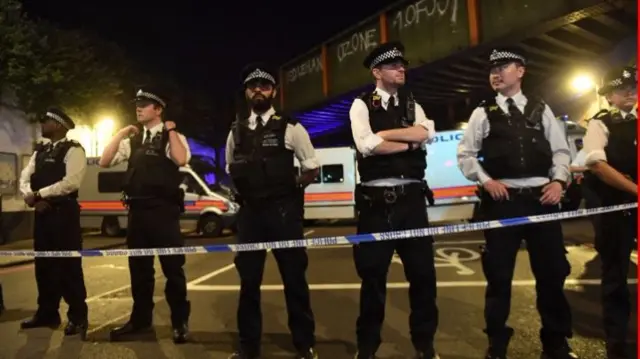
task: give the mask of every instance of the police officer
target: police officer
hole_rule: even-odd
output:
[[[599,94],[605,97],[611,106],[609,110],[601,110],[589,121],[587,131],[584,138],[585,162],[593,179],[592,184],[594,192],[598,193],[602,207],[637,202],[637,84],[636,69],[631,67],[618,67],[610,70],[604,77]],[[626,342],[631,305],[627,279],[631,254],[637,229],[637,209],[632,210],[614,212],[598,215],[600,224],[596,229],[595,246],[600,256],[602,265],[602,295],[603,315],[608,359],[630,358]]]
[[[486,220],[545,214],[558,212],[561,199],[569,177],[570,152],[563,130],[550,109],[541,99],[525,96],[520,89],[526,70],[526,57],[519,48],[494,49],[490,56],[490,84],[498,95],[486,101],[473,111],[458,148],[458,164],[465,178],[482,183],[481,200],[481,216]],[[556,359],[577,358],[566,341],[572,336],[572,319],[569,305],[563,290],[565,280],[571,270],[566,257],[561,224],[558,220],[521,226],[493,229],[484,232],[486,244],[483,250],[482,264],[487,283],[485,309],[486,333],[489,339],[489,347],[486,354],[487,359],[504,358],[514,330],[506,325],[510,310],[512,280],[516,258],[522,239],[526,240],[533,274],[536,280],[537,306],[542,322],[540,333],[544,358]],[[478,157],[484,157],[480,163]]]
[[[86,171],[86,158],[84,150],[79,143],[66,137],[68,131],[75,127],[73,120],[60,109],[50,108],[40,120],[42,136],[50,141],[38,143],[26,167],[22,170],[20,178],[20,189],[28,206],[35,208],[34,249],[38,251],[82,250],[82,237],[80,223],[80,208],[77,201],[78,191]],[[65,329],[65,335],[80,334],[84,340],[88,329],[86,295],[81,258],[46,258],[36,257],[35,262],[35,271],[38,293],[38,308],[36,314],[30,319],[21,323],[21,329],[44,327],[59,327],[61,320],[58,312],[61,296],[69,306],[67,315],[69,321]]]
[[[135,99],[137,120],[144,130],[134,125],[127,126],[118,132],[104,150],[100,162],[101,167],[110,167],[128,160],[128,165],[123,184],[126,204],[129,208],[127,246],[133,248],[178,247],[184,245],[179,219],[184,207],[184,192],[179,188],[181,180],[179,167],[187,164],[190,159],[190,150],[185,137],[176,131],[176,123],[162,120],[167,105],[166,100],[156,89],[144,88],[138,91]],[[152,322],[154,283],[154,256],[129,257],[129,266],[134,304],[130,320],[123,326],[112,331],[111,336],[112,340],[118,340],[151,328]],[[184,343],[187,339],[190,304],[187,299],[186,280],[184,271],[185,255],[170,255],[159,257],[162,270],[166,278],[165,295],[170,308],[174,343]]]
[[[319,165],[307,131],[296,119],[275,111],[272,105],[276,95],[276,76],[263,64],[256,63],[247,66],[241,74],[246,100],[250,109],[249,117],[238,116],[227,139],[226,158],[229,173],[237,190],[241,207],[238,217],[238,242],[246,243],[303,239],[303,203],[299,198],[304,187],[311,183],[319,171]],[[305,248],[273,249],[283,282],[290,329],[298,358],[317,358],[315,351],[315,323],[310,304],[310,295],[305,273],[309,263]],[[265,251],[238,252],[234,262],[241,279],[241,287],[237,317],[240,342],[240,349],[229,358],[246,359],[258,358],[260,354],[261,318],[260,291],[266,255]],[[295,175],[294,156],[298,158],[302,169],[300,177]]]
[[[426,144],[432,141],[435,135],[434,122],[427,118],[421,106],[413,99],[412,95],[401,88],[405,83],[405,73],[408,62],[403,58],[404,46],[397,41],[380,45],[371,51],[362,64],[374,75],[376,87],[374,91],[365,93],[355,99],[350,110],[350,117],[352,132],[357,151],[357,163],[361,181],[356,190],[356,203],[358,214],[357,233],[373,233],[429,227],[425,198],[429,191],[424,180],[426,165]],[[438,323],[438,311],[436,303],[436,283],[432,237],[404,240],[357,244],[353,253],[357,273],[361,279],[360,312],[356,323],[358,352],[356,358],[363,359],[373,358],[381,343],[381,328],[384,321],[387,273],[394,251],[398,253],[404,265],[406,276],[410,284],[409,296],[411,311],[409,322],[412,342],[417,352],[416,358],[438,358],[433,343]]]

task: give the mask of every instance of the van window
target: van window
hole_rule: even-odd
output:
[[[125,171],[119,171],[117,172],[98,172],[98,191],[101,193],[122,193],[122,184],[123,186]]]
[[[344,182],[344,172],[343,165],[339,164],[334,164],[330,165],[326,165],[322,166],[322,183],[340,183]]]
[[[202,196],[206,195],[205,191],[199,183],[193,176],[191,173],[185,172],[181,172],[182,177],[181,182],[182,187],[186,186],[185,191],[188,193],[193,193]]]

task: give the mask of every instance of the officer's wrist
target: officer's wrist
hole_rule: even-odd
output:
[[[554,179],[553,181],[552,179],[552,182],[556,182],[560,184],[563,190],[565,190],[567,187],[567,183],[564,181],[558,179]]]
[[[43,199],[39,191],[37,191],[33,193],[34,199],[36,201],[42,200]]]

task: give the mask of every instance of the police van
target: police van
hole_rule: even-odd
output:
[[[425,172],[427,183],[434,193],[435,205],[428,207],[427,211],[431,222],[457,221],[470,219],[473,213],[474,205],[478,200],[476,196],[476,184],[466,179],[458,168],[456,156],[457,146],[464,132],[460,130],[439,132],[433,142],[427,146],[427,168]],[[351,147],[337,147],[316,149],[316,155],[321,165],[320,172],[312,184],[308,186],[305,192],[305,220],[330,219],[352,219],[356,217],[355,204],[355,187],[360,181],[356,160],[356,150]],[[295,163],[296,169],[299,173],[299,163],[296,158]]]
[[[87,158],[87,169],[85,178],[80,187],[78,200],[81,207],[81,227],[86,228],[100,228],[102,233],[107,236],[119,236],[127,227],[127,219],[128,211],[122,201],[122,185],[127,166],[126,162],[110,168],[101,168],[98,164],[99,158]],[[181,228],[186,231],[195,232],[207,237],[216,237],[221,235],[224,229],[235,231],[235,223],[239,205],[225,192],[212,190],[189,166],[179,168],[182,176],[181,188],[185,189],[185,211],[181,217]]]

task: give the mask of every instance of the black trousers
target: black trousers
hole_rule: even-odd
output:
[[[306,278],[308,259],[305,248],[273,249],[273,251],[283,283],[287,310],[289,318],[288,323],[294,345],[299,352],[307,350],[315,345],[315,322],[311,307],[309,288]],[[299,199],[292,197],[266,203],[256,204],[248,203],[242,206],[238,215],[238,243],[251,243],[303,239],[302,207]],[[251,251],[249,252],[238,252],[235,258],[235,265],[240,277],[241,283],[237,319],[241,349],[249,355],[259,355],[262,329],[261,298],[260,286],[262,282],[266,255],[266,251]]]
[[[180,228],[180,206],[168,204],[148,207],[138,205],[130,207],[128,220],[127,246],[132,249],[182,247],[184,243]],[[134,302],[131,321],[136,324],[142,326],[151,325],[154,305],[153,298],[155,281],[154,256],[145,256],[143,257],[130,257],[129,260],[132,294]],[[185,263],[185,255],[159,256],[161,267],[166,279],[165,296],[171,311],[172,326],[176,327],[187,321],[190,313],[189,303],[187,299],[186,279],[183,267]]]
[[[68,258],[43,258],[37,257],[35,261],[35,273],[38,292],[38,308],[36,316],[45,319],[55,319],[59,317],[58,309],[62,297],[69,306],[67,316],[69,320],[78,323],[87,320],[88,309],[86,303],[86,291],[83,274],[82,261],[80,257]],[[82,250],[82,236],[80,224],[80,207],[76,201],[71,200],[54,205],[50,209],[43,212],[35,212],[34,241],[34,251]]]
[[[630,293],[628,288],[627,279],[630,263],[630,255],[635,245],[634,240],[637,235],[637,210],[633,210],[605,213],[593,217],[598,217],[595,238],[595,246],[601,259],[603,325],[607,341],[623,343],[626,341],[631,310]]]
[[[395,250],[402,260],[406,278],[409,283],[409,299],[411,311],[409,323],[412,342],[417,350],[426,351],[431,349],[438,324],[438,311],[436,301],[437,295],[432,237],[356,244],[353,252],[356,269],[361,280],[360,303],[360,310],[356,325],[358,351],[364,355],[373,355],[381,343],[381,330],[385,313],[387,274]],[[356,197],[358,212],[357,234],[362,234],[422,228],[429,227],[424,190],[421,184],[396,187],[396,202],[387,204],[394,195],[387,195],[387,203],[382,188],[373,188],[361,187],[362,194]]]
[[[536,281],[537,307],[542,323],[540,337],[545,347],[552,348],[565,344],[567,338],[572,337],[572,318],[570,308],[564,292],[564,285],[566,278],[570,273],[570,265],[567,259],[562,230],[560,221],[538,223],[487,230],[484,233],[486,244],[483,249],[482,258],[483,270],[488,283],[485,296],[485,307],[486,333],[492,340],[498,340],[512,329],[505,326],[510,312],[512,282],[517,253],[524,238],[528,250],[532,271]],[[482,197],[482,212],[485,220],[547,214],[559,211],[559,206],[542,205],[539,200],[540,196],[539,189],[535,189],[533,193],[519,194],[514,191],[510,193],[510,200],[494,201],[486,192]]]

